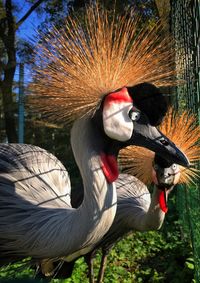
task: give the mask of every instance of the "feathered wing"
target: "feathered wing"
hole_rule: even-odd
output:
[[[56,157],[45,150],[35,146],[22,144],[0,144],[0,168],[1,174],[0,178],[1,186],[1,209],[3,206],[6,210],[6,204],[13,202],[13,206],[15,200],[14,196],[21,195],[21,203],[26,201],[32,204],[43,207],[51,207],[51,201],[59,207],[71,206],[70,203],[70,198],[71,188],[69,176],[67,171],[60,161]],[[16,206],[20,206],[18,198]],[[9,194],[12,194],[11,198],[7,197]],[[5,189],[8,185],[11,189]],[[5,193],[5,198],[3,197]]]
[[[70,204],[70,193],[71,187],[67,171],[57,158],[43,149],[31,145],[19,144],[0,144],[0,186],[1,190],[0,207],[1,238],[0,249],[3,258],[0,258],[0,262],[6,260],[7,254],[10,261],[10,251],[12,254],[12,261],[16,258],[19,259],[21,254],[27,255],[33,248],[34,252],[39,246],[35,241],[41,242],[48,245],[53,233],[58,231],[51,231],[54,224],[58,228],[63,226],[61,222],[66,217],[66,208],[69,212]],[[41,253],[46,249],[44,244]],[[39,237],[34,237],[36,233]],[[48,218],[50,213],[51,219]],[[40,252],[36,256],[40,256]]]
[[[96,4],[86,9],[84,24],[77,19],[68,17],[64,27],[60,31],[55,28],[45,35],[42,41],[38,46],[37,55],[37,65],[34,79],[34,83],[30,87],[33,94],[29,100],[31,107],[41,110],[56,121],[68,122],[87,113],[92,113],[98,105],[105,94],[109,93],[125,86],[130,86],[147,81],[158,86],[165,86],[175,84],[174,52],[172,46],[172,40],[162,29],[162,25],[158,22],[150,27],[148,24],[141,24],[139,16],[135,13],[123,16],[111,15]]]
[[[181,173],[179,183],[186,184],[195,180],[198,176],[199,170],[195,167],[195,163],[200,160],[200,126],[198,125],[198,121],[194,114],[186,112],[180,113],[176,112],[173,108],[170,108],[163,122],[160,127],[161,131],[181,149],[187,156],[190,161],[192,168],[186,168],[180,167],[180,171]],[[134,147],[128,147],[124,149],[120,152],[119,160],[125,172],[132,174],[140,180],[146,184],[152,184],[152,168],[154,160],[155,153],[145,148]]]

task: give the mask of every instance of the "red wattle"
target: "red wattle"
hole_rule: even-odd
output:
[[[114,182],[118,177],[119,175],[118,167],[116,157],[113,155],[106,155],[105,153],[101,153],[100,158],[101,156],[102,168],[102,169],[107,180],[110,183]]]
[[[165,191],[161,190],[160,192],[159,190],[159,203],[161,210],[165,213],[167,213],[168,209],[166,202],[166,198]]]

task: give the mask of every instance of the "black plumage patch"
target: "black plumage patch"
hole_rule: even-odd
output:
[[[172,164],[172,163],[167,161],[167,160],[162,158],[160,155],[156,154],[155,153],[154,164],[156,164],[162,168],[169,168]]]
[[[133,99],[133,101],[137,108],[147,115],[149,121],[152,126],[158,126],[162,121],[167,111],[168,107],[168,105],[166,97],[161,93],[160,89],[153,85],[153,84],[148,83],[144,83],[138,84],[132,87],[128,87],[128,91],[131,96]]]

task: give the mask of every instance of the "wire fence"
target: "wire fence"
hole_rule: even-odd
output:
[[[178,109],[187,109],[197,114],[200,123],[200,71],[199,73],[200,65],[200,42],[199,32],[200,10],[200,4],[199,0],[172,0],[171,23],[172,30],[175,38],[176,50],[176,66],[178,73],[178,78],[185,81],[184,83],[176,89],[176,95],[174,101],[174,103]],[[186,234],[191,240],[194,255],[195,275],[196,282],[200,282],[200,222],[199,218],[200,214],[200,185],[198,181],[197,183],[188,187],[184,187],[178,190],[177,199],[177,204],[183,229]]]

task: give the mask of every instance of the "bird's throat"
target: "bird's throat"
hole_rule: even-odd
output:
[[[100,156],[101,160],[101,163],[102,169],[107,180],[110,183],[114,182],[118,177],[119,175],[118,166],[116,156],[109,154],[105,154],[103,151]]]

